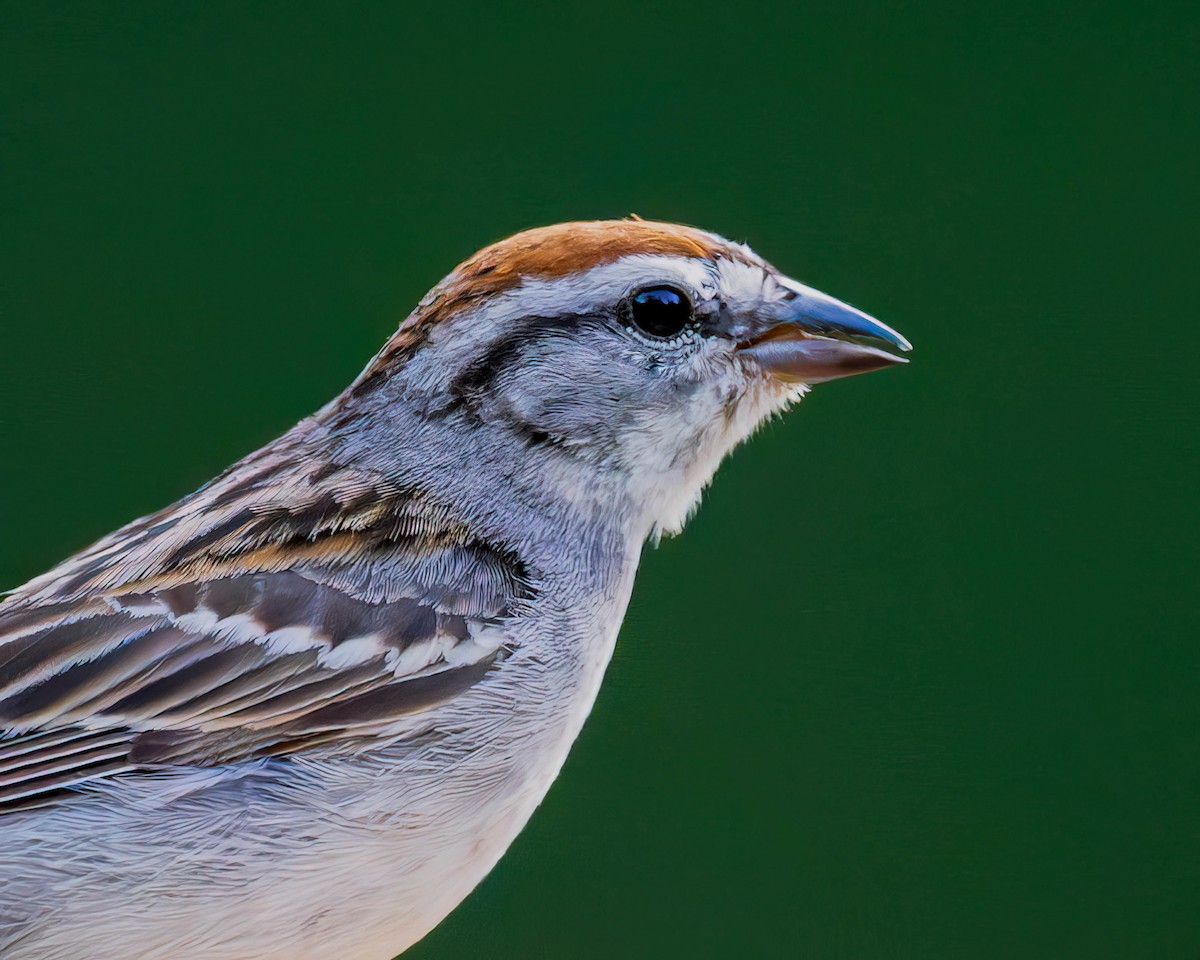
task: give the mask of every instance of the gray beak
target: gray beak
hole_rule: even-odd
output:
[[[787,278],[780,278],[780,282],[793,296],[776,302],[757,330],[738,345],[741,355],[760,366],[764,371],[787,383],[818,383],[907,363],[906,359],[886,350],[859,341],[868,340],[885,345],[893,350],[911,351],[912,345],[895,330],[851,306]]]

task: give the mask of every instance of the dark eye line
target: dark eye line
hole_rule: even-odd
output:
[[[565,313],[558,315],[531,315],[520,319],[512,328],[498,336],[486,346],[481,355],[458,373],[448,385],[448,391],[453,400],[453,405],[473,409],[501,375],[510,367],[518,363],[531,344],[544,337],[564,335],[574,328],[578,321],[590,318],[584,314]]]

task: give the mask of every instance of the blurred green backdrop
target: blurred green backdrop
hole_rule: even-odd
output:
[[[0,9],[0,273],[0,583],[12,586],[129,518],[169,502],[318,406],[346,384],[424,291],[474,248],[530,224],[625,214],[688,221],[749,242],[780,267],[895,324],[917,344],[910,368],[826,386],[727,465],[690,530],[647,556],[615,661],[592,719],[546,803],[498,869],[411,957],[1193,958],[1200,954],[1200,852],[1196,582],[1198,427],[1195,287],[1197,14],[1159,4],[642,3],[493,5],[8,3]]]

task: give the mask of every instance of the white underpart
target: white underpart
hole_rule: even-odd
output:
[[[705,490],[723,459],[774,414],[802,397],[809,390],[805,385],[797,384],[785,390],[773,389],[751,382],[746,388],[727,422],[718,429],[699,433],[693,456],[689,459],[664,466],[661,481],[648,483],[640,494],[650,517],[652,538],[674,535],[680,532],[698,508]]]

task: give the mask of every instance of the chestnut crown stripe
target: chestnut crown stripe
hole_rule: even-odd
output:
[[[591,269],[631,255],[663,255],[702,259],[725,259],[752,262],[741,248],[705,231],[677,224],[632,219],[622,220],[568,222],[524,231],[481,250],[461,264],[423,300],[419,307],[401,326],[350,389],[355,397],[369,391],[418,348],[431,328],[467,308],[520,285],[526,279],[550,280],[584,273]]]
[[[515,285],[524,277],[550,279],[582,272],[625,256],[643,254],[671,255],[695,258],[714,258],[731,255],[736,249],[719,238],[698,229],[674,224],[633,220],[566,223],[528,230],[485,248],[459,266],[453,275],[469,296],[474,287],[484,287],[489,294]]]

